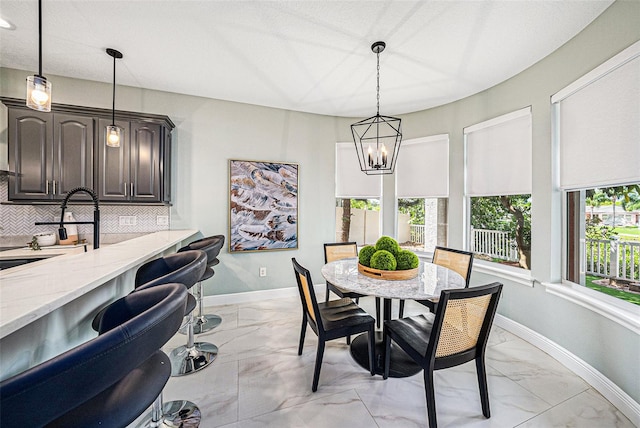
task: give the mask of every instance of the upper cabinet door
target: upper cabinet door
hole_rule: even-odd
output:
[[[53,175],[55,191],[54,199],[63,199],[69,191],[77,187],[94,188],[94,164],[93,160],[94,134],[94,123],[92,117],[75,116],[63,114],[54,114],[54,168]],[[84,193],[79,193],[73,199],[91,199]]]
[[[52,142],[52,117],[51,113],[45,113],[23,109],[9,109],[9,169],[16,174],[9,177],[9,199],[40,200],[51,198],[52,184],[53,147]]]
[[[116,125],[123,129],[122,139],[119,147],[110,147],[106,145],[106,127],[111,124],[111,120],[107,119],[99,119],[97,132],[98,138],[97,146],[98,158],[98,168],[99,172],[98,181],[98,196],[101,201],[128,201],[130,197],[131,184],[130,175],[130,146],[129,121],[124,121],[116,120]]]
[[[131,190],[131,200],[139,202],[145,201],[150,202],[157,202],[161,201],[160,185],[161,178],[161,128],[160,124],[131,122],[131,144],[130,153],[131,181],[133,184]]]

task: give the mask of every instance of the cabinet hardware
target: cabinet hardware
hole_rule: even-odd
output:
[[[52,194],[55,195],[56,195],[56,180],[53,180],[52,184],[53,183],[52,189],[53,188]]]
[[[47,179],[45,183],[45,194],[49,194],[49,180]]]
[[[134,195],[134,185],[132,181],[130,184],[130,196],[133,197]]]
[[[127,197],[127,182],[124,182],[124,197]]]

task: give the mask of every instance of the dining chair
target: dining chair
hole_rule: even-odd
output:
[[[302,354],[307,325],[308,324],[318,337],[318,341],[314,373],[312,384],[312,391],[316,393],[325,346],[327,341],[359,333],[368,333],[368,346],[370,374],[374,376],[374,345],[375,339],[374,326],[375,320],[349,298],[318,303],[316,297],[310,272],[298,263],[295,258],[291,258],[302,305],[302,324],[298,351],[298,355]]]
[[[445,267],[458,273],[465,279],[465,287],[469,287],[469,284],[471,275],[474,256],[474,253],[461,250],[447,248],[445,247],[436,246],[432,258],[432,263]],[[430,312],[435,313],[439,298],[435,297],[436,298],[425,300],[416,301],[429,308]],[[401,299],[399,315],[402,319],[404,311],[404,300]]]
[[[353,258],[358,257],[357,242],[339,242],[337,243],[324,243],[324,252],[325,264],[331,262],[348,258]],[[332,292],[341,298],[350,298],[355,300],[358,305],[360,297],[366,297],[363,294],[347,291],[327,281],[326,284],[326,289],[325,302],[329,302],[330,291]],[[375,297],[377,327],[380,327],[380,298]]]
[[[429,428],[437,427],[433,375],[433,371],[448,368],[475,360],[483,416],[490,418],[490,411],[485,362],[486,345],[503,284],[497,282],[482,286],[453,290],[443,290],[435,313],[385,321],[383,332],[385,348],[385,361],[383,378],[387,379],[389,374],[391,341],[395,341],[423,370]]]

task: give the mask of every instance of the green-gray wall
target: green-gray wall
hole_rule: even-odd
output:
[[[349,119],[302,113],[142,89],[118,87],[117,109],[167,114],[177,125],[174,135],[174,178],[172,228],[198,228],[204,236],[228,232],[228,159],[243,159],[293,162],[299,165],[299,250],[238,254],[223,253],[214,279],[206,284],[206,295],[294,287],[290,258],[295,257],[310,268],[317,282],[321,282],[322,243],[334,240],[334,142],[350,140]],[[560,194],[552,191],[552,167],[550,96],[565,86],[640,39],[640,0],[616,2],[574,39],[543,60],[511,79],[486,91],[444,106],[402,116],[404,139],[446,133],[450,136],[449,246],[463,247],[463,127],[530,105],[533,113],[533,221],[532,276],[539,281],[559,281],[561,274]],[[637,334],[591,311],[545,292],[539,282],[532,288],[502,280],[505,286],[499,310],[501,314],[543,335],[585,361],[610,379],[636,401],[640,403],[640,340]],[[111,85],[47,75],[52,82],[54,102],[111,108]],[[0,69],[0,95],[24,98],[24,78],[33,72]],[[393,177],[386,177],[384,204],[383,232],[393,234]],[[0,110],[0,168],[6,167],[6,111]],[[483,283],[496,279],[474,272],[473,283]],[[268,277],[258,277],[259,266],[267,266]]]

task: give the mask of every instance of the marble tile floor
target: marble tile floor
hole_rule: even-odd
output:
[[[196,341],[207,341],[218,345],[220,353],[212,365],[195,374],[170,379],[164,391],[164,400],[187,399],[196,403],[202,411],[202,427],[250,428],[255,427],[294,427],[315,428],[426,427],[427,421],[422,373],[408,378],[383,380],[381,376],[372,376],[353,361],[344,339],[327,342],[317,393],[310,392],[317,339],[309,327],[302,357],[297,355],[301,311],[299,297],[254,303],[208,307],[206,312],[221,315],[224,322],[215,330],[196,336]],[[474,364],[470,363],[435,373],[437,418],[440,427],[634,427],[626,417],[589,385],[551,357],[523,340],[494,325],[486,354],[492,418],[486,419],[482,416]],[[427,311],[421,305],[407,301],[405,317]],[[186,336],[178,334],[165,347],[166,352],[186,342]],[[366,298],[359,301],[362,307],[374,315],[374,298]]]

